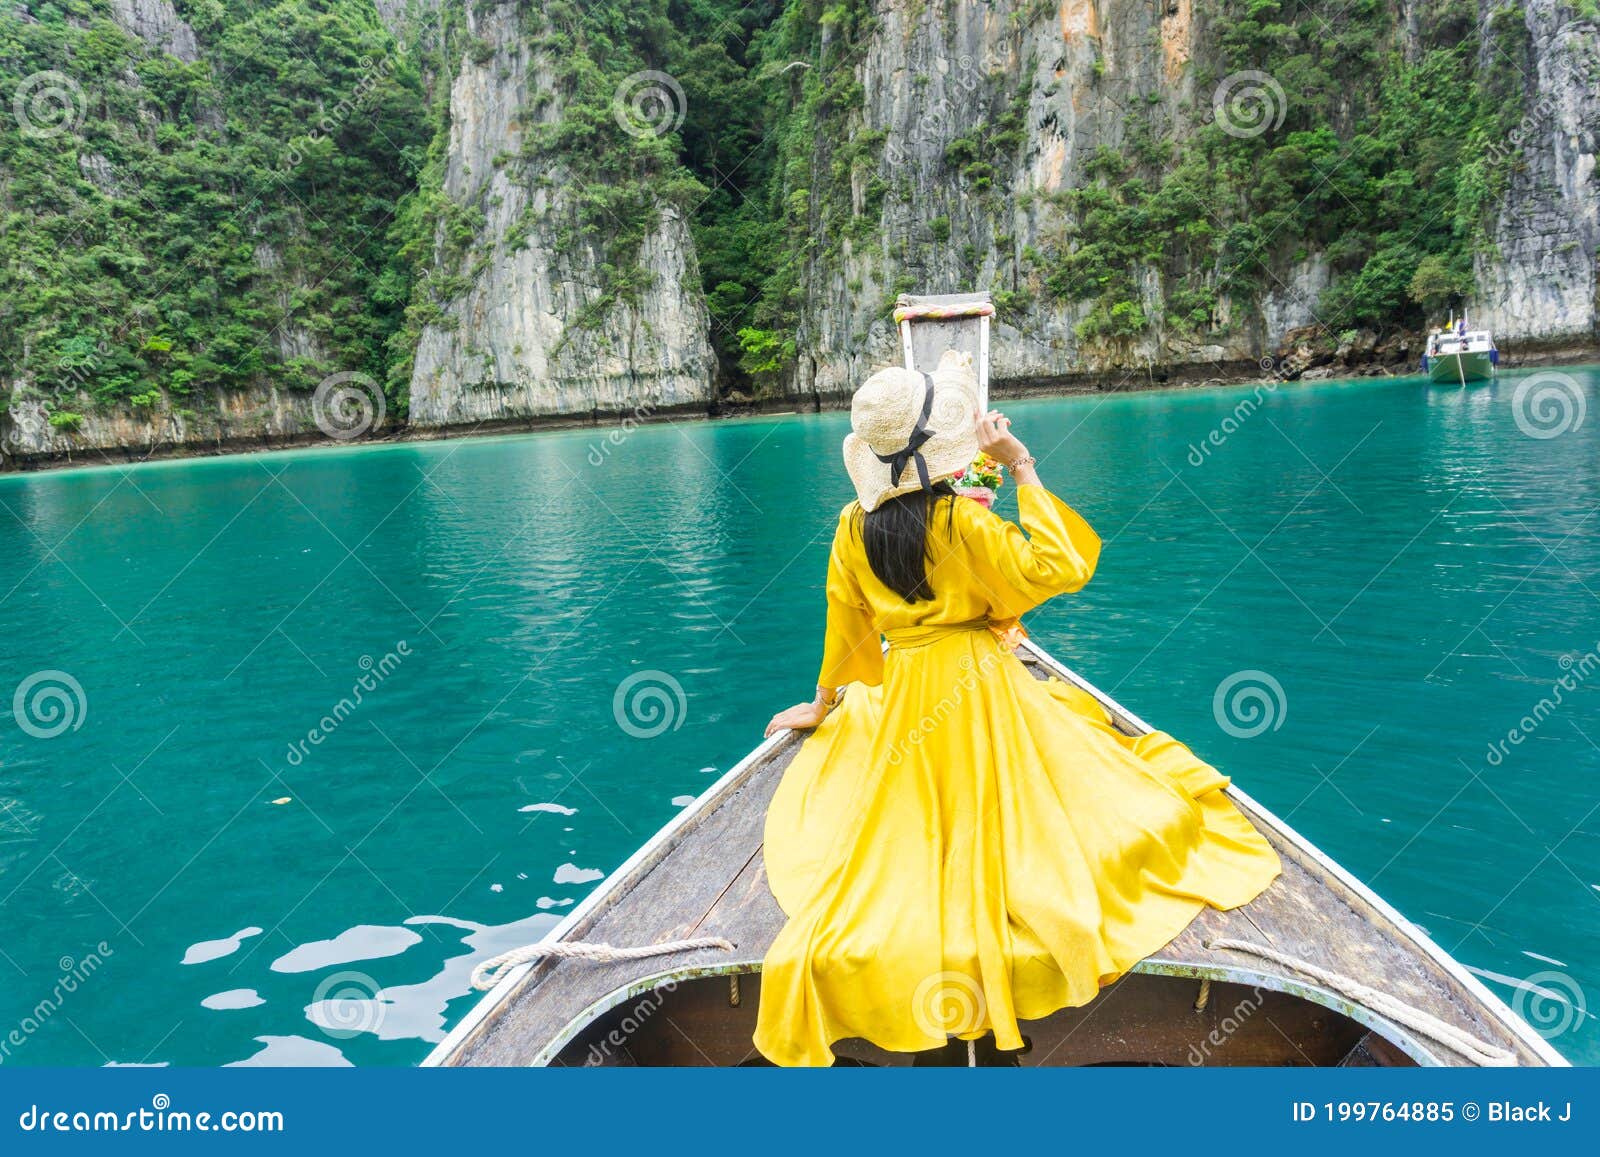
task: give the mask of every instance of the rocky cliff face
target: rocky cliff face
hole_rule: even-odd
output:
[[[516,3],[467,10],[470,35],[482,47],[463,62],[451,88],[449,141],[443,193],[458,207],[481,212],[482,223],[466,254],[455,263],[446,253],[442,228],[436,265],[447,274],[466,272],[468,288],[445,307],[445,318],[422,331],[411,380],[410,421],[421,427],[456,426],[551,415],[657,410],[710,403],[713,356],[706,336],[709,324],[687,222],[677,210],[663,206],[649,225],[636,261],[647,283],[629,300],[609,300],[597,274],[603,259],[598,247],[564,240],[574,212],[560,158],[521,159],[528,127],[558,121],[562,109],[548,69],[526,37]]]
[[[83,392],[46,394],[25,379],[0,382],[0,467],[16,461],[84,456],[94,459],[105,450],[216,442],[228,439],[226,414],[233,416],[234,429],[255,438],[282,429],[291,419],[292,403],[273,397],[270,401],[237,395],[219,399],[215,414],[156,412],[150,407],[117,406],[100,409],[89,404]],[[194,30],[179,17],[169,0],[113,0],[110,13],[119,26],[153,50],[191,63],[199,58]],[[81,154],[77,163],[82,175],[104,193],[115,197],[123,192],[113,166],[102,154]],[[51,412],[68,408],[79,417],[76,425],[51,425]]]
[[[773,99],[751,136],[777,141],[772,188],[747,190],[795,257],[764,321],[757,300],[733,325],[770,326],[782,357],[758,384],[779,394],[840,399],[873,367],[899,359],[888,307],[895,293],[990,289],[1002,305],[991,344],[993,376],[1018,383],[1208,366],[1245,367],[1292,346],[1295,365],[1373,354],[1383,323],[1346,326],[1326,305],[1377,243],[1370,234],[1353,247],[1301,220],[1258,225],[1249,206],[1218,209],[1203,186],[1161,206],[1170,243],[1140,246],[1140,198],[1216,125],[1219,92],[1276,33],[1240,48],[1253,14],[1240,0],[836,0],[790,0],[770,14],[775,56],[762,57],[748,28],[729,34],[733,61]],[[618,292],[614,258],[579,209],[593,170],[579,180],[536,134],[579,106],[537,25],[543,9],[516,1],[453,6],[439,0],[372,0],[368,12],[414,52],[423,90],[449,91],[423,193],[445,207],[419,235],[421,289],[405,291],[428,306],[392,353],[391,427],[407,382],[411,425],[440,430],[538,418],[710,406],[719,369],[694,241],[707,236],[695,197],[663,197],[626,231],[642,237]],[[1496,1],[1394,0],[1356,18],[1337,3],[1325,11],[1371,43],[1370,76],[1336,75],[1349,93],[1322,94],[1315,127],[1332,138],[1328,177],[1372,127],[1371,91],[1394,58],[1418,67],[1442,44],[1476,51],[1476,73],[1505,78],[1510,129],[1471,143],[1487,205],[1467,224],[1483,234],[1474,255],[1440,274],[1511,350],[1592,346],[1600,336],[1600,189],[1593,170],[1600,133],[1600,35],[1569,0],[1528,0],[1513,9]],[[281,386],[148,392],[108,403],[91,356],[81,381],[17,374],[1,388],[0,463],[132,447],[202,448],[319,436],[312,394]],[[303,271],[310,219],[286,202],[274,237],[245,237],[279,298],[256,341],[274,363],[320,374],[351,367],[350,326],[305,318],[322,273]],[[213,64],[222,27],[215,12],[161,0],[98,0],[148,54]],[[72,174],[105,199],[131,198],[131,173],[112,148],[80,147]],[[1312,99],[1288,70],[1281,77],[1243,72],[1258,111],[1273,126]],[[1116,292],[1083,293],[1073,261],[1109,238]],[[142,80],[123,69],[125,108],[101,115],[155,121]],[[1249,276],[1230,278],[1208,233],[1239,233]],[[194,114],[224,149],[232,127],[208,105]],[[1321,20],[1320,5],[1281,4],[1272,19]],[[364,100],[356,88],[329,94],[324,113]],[[706,145],[692,118],[681,134],[685,155]],[[1386,275],[1392,295],[1416,262],[1410,255]],[[1403,120],[1413,99],[1439,99],[1420,89],[1394,95]],[[692,109],[726,107],[689,84]],[[1363,174],[1359,198],[1382,181],[1382,165]],[[633,44],[640,67],[670,63]],[[643,28],[660,0],[636,0]],[[1462,124],[1481,116],[1462,90]],[[846,64],[832,69],[828,50],[844,43]],[[1120,218],[1119,234],[1095,224],[1096,215]],[[374,284],[382,262],[361,263]],[[1392,362],[1412,355],[1390,342]]]
[[[1508,172],[1508,187],[1492,232],[1493,248],[1477,261],[1474,318],[1491,325],[1502,341],[1552,345],[1592,339],[1600,329],[1597,307],[1596,255],[1600,250],[1600,188],[1595,179],[1596,152],[1600,150],[1600,41],[1593,22],[1577,20],[1570,6],[1557,0],[1528,0],[1522,5],[1527,33],[1527,51],[1512,57],[1486,43],[1481,56],[1482,68],[1516,68],[1529,81],[1522,117],[1513,135],[1490,154],[1493,163]]]
[[[1046,6],[1021,0],[931,5],[905,0],[881,0],[872,7],[878,19],[858,74],[865,92],[857,133],[884,133],[884,173],[890,188],[879,233],[866,244],[845,240],[839,260],[814,267],[805,299],[797,389],[805,393],[847,393],[873,366],[897,359],[895,332],[883,306],[899,286],[936,294],[980,288],[1016,292],[1030,289],[1022,254],[1063,236],[1067,220],[1049,198],[1081,180],[1084,161],[1099,147],[1122,148],[1129,107],[1153,112],[1168,124],[1180,124],[1193,98],[1192,55],[1197,34],[1188,0],[1152,4],[1138,0],[1066,0]],[[1047,301],[1035,293],[1023,308],[1004,311],[992,330],[991,365],[995,378],[1048,378],[1176,357],[1184,362],[1250,358],[1264,335],[1239,334],[1230,343],[1164,351],[1156,334],[1116,351],[1081,347],[1074,333],[1088,306]],[[1010,167],[998,168],[982,191],[955,176],[947,158],[956,142],[974,139],[1014,102],[1021,108],[1025,138]],[[1287,329],[1310,320],[1304,294],[1291,287],[1271,306],[1274,323]],[[1152,307],[1161,285],[1152,273],[1141,288]],[[1314,267],[1301,276],[1315,282]]]
[[[83,409],[72,427],[53,426],[46,397],[38,390],[21,383],[13,387],[8,410],[0,421],[0,462],[9,457],[19,462],[43,460],[80,461],[92,464],[116,459],[175,451],[193,453],[304,440],[320,436],[311,395],[274,388],[218,391],[206,401],[204,412],[185,408],[121,406]]]
[[[114,18],[121,27],[138,37],[151,47],[189,63],[199,59],[196,37],[190,25],[179,17],[170,0],[112,0],[111,9]]]
[[[871,368],[899,357],[887,305],[896,293],[992,289],[1003,304],[993,332],[993,376],[1023,382],[1184,366],[1256,363],[1321,327],[1330,345],[1371,353],[1377,340],[1327,306],[1327,291],[1352,266],[1334,238],[1256,251],[1248,288],[1215,277],[1205,323],[1173,325],[1174,263],[1151,260],[1133,273],[1129,301],[1148,321],[1110,339],[1090,318],[1095,303],[1049,285],[1052,261],[1083,243],[1084,210],[1069,203],[1102,154],[1133,155],[1154,139],[1183,150],[1220,115],[1222,94],[1243,100],[1230,114],[1263,117],[1273,129],[1305,99],[1294,78],[1229,70],[1222,41],[1237,33],[1241,7],[1214,0],[854,0],[861,23],[823,31],[821,41],[860,34],[849,65],[861,90],[851,115],[809,138],[809,189],[782,192],[811,199],[812,223],[800,286],[794,365],[782,387],[798,395],[845,395]],[[597,253],[561,245],[558,225],[565,213],[559,156],[522,166],[495,161],[520,150],[526,123],[557,118],[559,96],[529,51],[507,4],[474,17],[493,56],[464,63],[452,93],[447,196],[484,212],[470,288],[420,340],[412,386],[412,421],[428,425],[706,401],[712,364],[691,236],[678,212],[663,208],[642,253],[652,284],[638,300],[595,318]],[[1401,0],[1362,18],[1379,44],[1372,68],[1393,52],[1414,66],[1440,44],[1477,44],[1479,73],[1506,72],[1523,112],[1516,132],[1484,146],[1483,180],[1495,190],[1467,299],[1506,345],[1585,347],[1595,342],[1600,198],[1593,167],[1600,122],[1600,34],[1565,0],[1531,0],[1520,7],[1527,37],[1505,37],[1505,7],[1481,0],[1475,17],[1426,0]],[[1335,101],[1331,125],[1346,144],[1366,137],[1372,125]],[[1187,212],[1219,233],[1237,226],[1199,193]],[[843,196],[861,229],[826,229],[828,198]],[[539,222],[523,236],[516,224],[531,209]],[[1411,358],[1391,341],[1389,360]],[[782,86],[798,61],[776,70]]]
[[[1317,306],[1331,279],[1329,263],[1318,250],[1263,264],[1254,301],[1220,292],[1209,333],[1182,332],[1162,325],[1163,269],[1149,264],[1137,277],[1137,303],[1153,323],[1133,340],[1108,343],[1079,336],[1089,305],[1041,292],[1046,273],[1028,254],[1071,249],[1077,224],[1058,194],[1081,184],[1098,149],[1128,151],[1133,116],[1180,146],[1213,118],[1218,76],[1214,7],[1194,0],[1075,0],[929,4],[916,0],[876,0],[870,37],[857,72],[865,97],[849,128],[855,139],[883,136],[880,178],[888,186],[880,228],[864,239],[845,237],[834,254],[807,269],[795,387],[801,394],[845,393],[871,367],[899,357],[884,304],[898,288],[937,293],[985,287],[1014,298],[994,327],[992,362],[995,377],[1027,380],[1201,363],[1253,362],[1274,352],[1291,332],[1327,321]],[[1488,160],[1508,174],[1486,249],[1476,260],[1475,316],[1493,325],[1502,344],[1588,346],[1596,340],[1597,187],[1593,168],[1600,122],[1600,35],[1561,0],[1532,0],[1523,6],[1529,35],[1525,55],[1509,60],[1487,30],[1494,2],[1479,5],[1480,69],[1520,69],[1525,114],[1516,139],[1499,143]],[[1009,106],[1023,110],[1024,139],[1009,164],[998,164],[983,191],[952,173],[951,154],[991,129]],[[1418,57],[1421,0],[1403,0],[1387,33],[1410,61]],[[1280,114],[1298,94],[1257,75],[1253,98],[1268,119]],[[853,173],[851,195],[859,211],[872,177]],[[825,172],[838,142],[821,141],[814,171]]]

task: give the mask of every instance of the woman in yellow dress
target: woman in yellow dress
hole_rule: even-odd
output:
[[[1183,930],[1203,907],[1232,908],[1256,897],[1280,871],[1276,853],[1223,794],[1227,779],[1165,733],[1132,738],[1118,732],[1092,697],[1058,680],[1037,681],[1008,650],[1021,632],[1017,617],[1055,595],[1078,590],[1093,574],[1101,543],[1087,522],[1041,484],[1033,459],[998,411],[979,415],[970,360],[949,353],[933,375],[895,368],[876,373],[856,392],[843,456],[859,497],[841,512],[828,565],[826,637],[816,699],[776,715],[767,730],[814,728],[786,773],[767,815],[764,850],[771,890],[789,919],[765,958],[756,1045],[766,1057],[782,1065],[828,1065],[836,1040],[861,1037],[887,1050],[966,1058],[978,1037],[991,1057],[1024,1048],[1019,1022],[1083,1003]],[[981,450],[1008,466],[1016,483],[1021,529],[953,491],[948,480]]]

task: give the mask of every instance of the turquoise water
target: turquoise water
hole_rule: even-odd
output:
[[[28,682],[20,719],[0,713],[0,1056],[6,1064],[414,1063],[470,1005],[470,955],[530,941],[757,740],[769,713],[809,694],[819,650],[826,541],[848,489],[836,462],[846,416],[833,414],[230,458],[0,479],[0,700]],[[1408,379],[1079,398],[1009,406],[1049,482],[1084,511],[1108,541],[1098,578],[1083,592],[1031,616],[1037,638],[1136,711],[1191,743],[1543,1022],[1572,1058],[1600,1062],[1600,1028],[1576,1006],[1600,998],[1600,655],[1600,403],[1595,370],[1562,371],[1588,412],[1576,429],[1540,439],[1518,425],[1520,373],[1462,391]],[[1515,744],[1505,738],[1566,673],[1574,687]]]

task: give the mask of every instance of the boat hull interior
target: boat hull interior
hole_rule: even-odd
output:
[[[1107,989],[1092,1003],[1022,1025],[1028,1046],[1016,1059],[1021,1067],[1178,1066],[1414,1066],[1416,1062],[1381,1036],[1341,1012],[1299,996],[1246,984],[1135,972]],[[554,1065],[582,1067],[722,1067],[766,1065],[751,1043],[759,1001],[760,977],[758,971],[674,978],[630,995],[588,1022],[553,1057]],[[841,1064],[883,1067],[912,1065],[915,1056],[887,1052],[862,1040],[845,1040],[834,1045]]]

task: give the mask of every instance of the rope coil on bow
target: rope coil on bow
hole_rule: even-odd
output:
[[[925,383],[925,393],[921,412],[904,449],[888,455],[874,453],[879,460],[890,466],[890,486],[898,486],[900,478],[909,462],[914,461],[922,490],[932,490],[932,485],[926,462],[920,451],[922,446],[935,434],[927,425],[932,413],[934,397],[934,384],[930,373],[922,372]]]
[[[1505,1067],[1519,1064],[1516,1054],[1479,1038],[1397,998],[1342,974],[1336,973],[1267,946],[1233,939],[1219,939],[1205,943],[1208,949],[1233,951],[1257,956],[1299,973],[1403,1027],[1451,1049],[1482,1067]]]
[[[495,987],[511,969],[521,964],[546,958],[583,959],[602,963],[638,959],[708,948],[731,951],[737,946],[722,937],[700,937],[629,948],[575,941],[555,941],[535,943],[507,951],[479,963],[471,973],[471,984],[475,989],[486,991]]]

